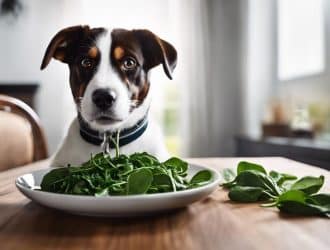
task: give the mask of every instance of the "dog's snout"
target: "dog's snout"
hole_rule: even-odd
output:
[[[96,106],[97,107],[102,110],[106,110],[110,108],[112,106],[116,99],[116,93],[112,90],[106,88],[104,89],[97,89],[93,92],[92,96],[92,100],[93,102]]]

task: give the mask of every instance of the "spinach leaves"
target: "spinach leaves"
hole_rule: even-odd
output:
[[[255,202],[259,200],[263,192],[263,188],[259,187],[241,186],[233,186],[228,194],[229,198],[234,201],[243,202]]]
[[[147,168],[140,168],[128,176],[127,183],[127,194],[142,194],[147,192],[152,183],[153,179],[153,175],[151,171]]]
[[[310,194],[317,193],[323,185],[324,183],[324,176],[316,177],[307,176],[302,178],[296,182],[291,186],[291,189],[296,190],[300,190],[307,194]]]
[[[314,177],[310,176],[306,176],[299,179],[295,176],[274,171],[270,171],[268,175],[266,170],[260,165],[243,161],[238,164],[236,173],[231,169],[225,169],[222,174],[225,181],[222,185],[225,188],[229,189],[228,196],[232,201],[241,202],[252,202],[265,201],[264,207],[277,207],[280,211],[293,214],[302,215],[317,215],[330,217],[330,194],[316,194],[320,190],[324,183],[324,176]]]
[[[111,195],[127,195],[151,193],[171,192],[198,187],[206,184],[210,182],[212,178],[212,173],[206,169],[198,172],[189,180],[187,179],[188,169],[188,163],[176,157],[171,158],[162,163],[155,157],[145,152],[128,155],[119,154],[119,150],[115,157],[111,157],[106,153],[99,153],[91,157],[90,160],[84,163],[80,166],[68,166],[63,168],[59,168],[52,170],[44,176],[41,185],[41,190],[51,192],[66,194],[93,195],[97,197]]]

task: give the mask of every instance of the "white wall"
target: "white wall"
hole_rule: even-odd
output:
[[[22,0],[24,10],[15,22],[10,22],[4,18],[0,18],[0,82],[37,82],[41,84],[37,98],[37,111],[45,128],[49,144],[50,152],[54,152],[65,133],[70,122],[76,113],[69,87],[68,76],[68,69],[66,65],[53,60],[43,72],[39,70],[41,61],[45,50],[50,40],[56,32],[67,26],[81,24],[89,24],[93,26],[135,28],[148,28],[165,38],[170,39],[168,1],[141,0],[137,1],[99,1],[95,5],[95,1],[61,0]]]

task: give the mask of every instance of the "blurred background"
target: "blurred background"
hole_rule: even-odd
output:
[[[178,64],[172,81],[168,80],[160,67],[153,69],[151,81],[156,90],[152,105],[151,115],[157,118],[163,129],[168,147],[173,154],[188,157],[227,156],[284,156],[330,169],[330,1],[324,0],[149,0],[122,1],[102,0],[97,1],[79,0],[0,0],[0,93],[14,96],[28,103],[41,118],[50,155],[57,149],[76,113],[69,86],[67,66],[55,60],[43,71],[39,70],[43,55],[50,40],[56,32],[65,27],[80,24],[88,24],[93,27],[147,28],[174,45],[178,52]]]

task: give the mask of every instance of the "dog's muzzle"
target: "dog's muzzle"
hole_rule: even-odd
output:
[[[98,109],[102,111],[106,111],[111,108],[115,101],[116,101],[117,95],[115,91],[108,88],[99,88],[101,89],[96,89],[92,94],[92,100],[94,104]]]

